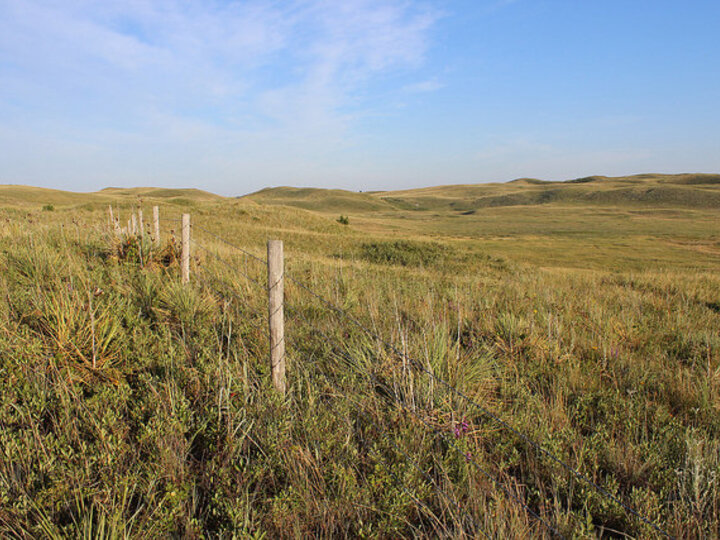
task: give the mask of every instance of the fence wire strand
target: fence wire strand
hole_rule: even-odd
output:
[[[191,243],[197,247],[201,249],[214,258],[218,261],[239,274],[251,282],[259,286],[264,286],[261,282],[253,278],[246,273],[242,271],[235,266],[229,263],[210,249],[198,243],[195,240],[191,239]]]
[[[267,264],[267,260],[266,260],[251,253],[240,247],[229,242],[223,238],[216,234],[211,232],[204,228],[197,225],[192,225],[192,228],[197,229],[204,232],[215,239],[243,253],[249,257],[263,264]]]

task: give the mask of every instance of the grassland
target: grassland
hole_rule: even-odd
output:
[[[187,190],[106,190],[88,195],[15,187],[0,187],[0,303],[0,535],[12,537],[393,537],[480,536],[480,529],[497,538],[551,537],[547,529],[514,500],[514,496],[568,537],[658,537],[657,533],[401,359],[291,282],[287,284],[289,392],[283,400],[269,387],[264,292],[240,273],[263,282],[263,266],[196,227],[193,239],[210,251],[196,249],[191,286],[179,284],[173,221],[163,223],[162,248],[154,248],[148,238],[120,243],[106,228],[106,204],[112,203],[125,221],[132,206],[158,204],[165,219],[190,211],[194,224],[261,256],[268,237],[285,240],[287,272],[349,312],[433,373],[483,405],[678,538],[717,538],[720,521],[720,259],[717,176],[647,176],[618,179],[593,178],[564,184],[525,180],[507,184],[368,193],[280,188],[233,200]],[[511,495],[477,470],[476,465],[498,479]],[[349,226],[335,221],[340,214],[349,216]]]
[[[468,250],[483,249],[494,254],[539,266],[626,270],[652,267],[715,268],[720,252],[718,213],[720,206],[720,175],[644,175],[616,178],[592,177],[566,182],[547,182],[523,179],[504,184],[445,186],[393,192],[355,193],[338,190],[318,190],[291,188],[267,189],[247,197],[260,203],[308,209],[329,216],[348,215],[355,229],[379,235],[395,234],[400,237],[417,235],[465,242]]]

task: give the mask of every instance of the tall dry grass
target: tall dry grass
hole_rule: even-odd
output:
[[[268,236],[286,239],[287,272],[345,310],[438,378],[431,378],[292,283],[287,283],[289,392],[284,400],[269,387],[264,290],[242,277],[238,270],[263,283],[263,266],[196,230],[193,237],[229,264],[196,250],[191,286],[181,286],[169,224],[164,229],[162,250],[148,242],[120,244],[101,226],[100,212],[12,215],[0,233],[0,324],[0,532],[9,537],[362,537],[435,536],[521,538],[550,536],[523,504],[569,537],[656,537],[655,532],[445,388],[436,379],[445,380],[679,538],[718,537],[720,322],[717,275],[674,269],[619,272],[539,269],[481,252],[465,254],[453,240],[415,238],[409,245],[365,235],[309,213],[234,203],[218,208],[197,207],[193,221],[259,255]]]

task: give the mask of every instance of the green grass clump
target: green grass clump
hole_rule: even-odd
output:
[[[400,240],[391,242],[369,242],[361,245],[361,258],[373,263],[406,266],[431,266],[437,263],[449,254],[450,250],[445,246],[437,243],[405,241]]]

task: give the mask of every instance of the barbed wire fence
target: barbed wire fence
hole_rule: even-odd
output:
[[[322,346],[309,353],[316,358],[324,357],[340,361],[365,382],[374,396],[381,395],[416,426],[424,430],[460,456],[493,486],[516,504],[552,536],[565,538],[556,525],[550,522],[545,503],[534,509],[522,497],[520,493],[479,463],[472,454],[463,450],[446,429],[434,424],[432,412],[413,399],[396,384],[390,384],[379,374],[363,368],[348,350],[347,344],[325,331],[299,307],[283,302],[283,308],[293,322],[299,322],[321,339]],[[356,317],[281,268],[280,278],[322,305],[334,322],[345,321],[376,345],[401,371],[392,375],[407,376],[409,368],[477,411],[489,422],[511,434],[541,457],[560,467],[575,481],[581,482],[662,537],[673,538],[667,531],[549,450],[437,374],[407,353],[380,335],[379,331],[364,324]],[[189,213],[180,218],[159,218],[158,207],[154,207],[151,240],[155,245],[160,246],[160,222],[169,226],[170,244],[182,252],[180,259],[190,257],[191,245],[233,275],[240,276],[244,282],[246,296],[253,290],[271,292],[274,284],[268,283],[268,259],[251,252],[204,227],[190,223]],[[375,432],[374,443],[380,439],[417,472],[426,484],[453,512],[454,530],[447,523],[438,522],[438,532],[493,538],[484,523],[470,512],[447,487],[427,472],[408,450],[401,448],[366,408],[352,397],[335,375],[318,367],[317,361],[293,363],[293,369],[302,369],[335,395],[333,399],[341,399],[352,406],[358,415]],[[240,282],[229,283],[220,276],[197,272],[194,277],[203,287],[226,300],[244,301],[248,298],[239,292]],[[369,447],[381,466],[401,490],[431,518],[438,520],[436,513],[393,472],[392,463],[374,447]],[[110,210],[110,222],[116,236],[143,235],[142,214],[138,226],[133,213],[125,229]],[[214,249],[197,240],[189,231],[198,231],[210,241],[221,245],[236,255],[222,256]],[[186,222],[188,226],[187,242],[178,242],[176,230]],[[296,344],[296,350],[308,350],[307,343]],[[280,392],[285,392],[284,382]]]

